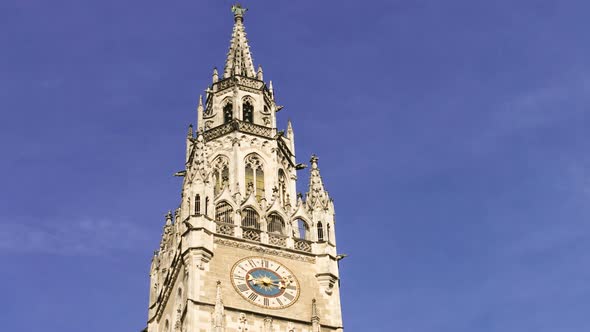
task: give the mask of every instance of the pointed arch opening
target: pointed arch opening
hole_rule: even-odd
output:
[[[308,223],[304,220],[300,218],[298,218],[297,220],[296,218],[296,223],[297,227],[295,231],[295,237],[302,240],[309,240],[309,227]]]
[[[277,213],[273,213],[268,216],[268,219],[267,232],[272,233],[274,233],[284,235],[284,231],[285,227],[284,219],[279,215]]]
[[[254,154],[249,154],[245,159],[245,178],[246,190],[247,194],[253,193],[258,201],[265,197],[265,188],[264,175],[263,164],[261,159],[258,155]]]
[[[233,224],[233,215],[234,211],[232,207],[229,203],[225,201],[222,201],[216,204],[215,219],[218,222],[229,224]]]
[[[260,229],[260,225],[259,220],[260,219],[259,214],[252,208],[248,207],[243,209],[242,210],[242,221],[241,223],[242,227],[255,229],[259,230]]]
[[[223,108],[223,114],[224,124],[231,122],[233,118],[233,104],[230,102],[228,102]]]
[[[201,213],[201,202],[200,195],[198,194],[196,194],[195,199],[195,215],[200,215]]]
[[[321,222],[318,222],[317,225],[317,230],[318,242],[324,242],[324,233],[323,226]]]
[[[249,100],[245,100],[242,106],[243,110],[243,121],[250,123],[253,123],[254,117],[254,108],[251,101]]]
[[[214,195],[218,195],[229,182],[229,159],[225,156],[220,155],[212,162],[213,168],[214,182]]]

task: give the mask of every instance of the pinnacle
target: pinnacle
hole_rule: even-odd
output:
[[[234,13],[235,23],[233,29],[229,50],[225,64],[223,77],[226,78],[236,75],[240,75],[250,77],[256,77],[257,73],[255,70],[243,23],[243,16],[247,9],[238,4],[232,7],[232,12]]]

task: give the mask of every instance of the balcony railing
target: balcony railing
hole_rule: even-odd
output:
[[[283,235],[275,233],[268,233],[269,243],[269,244],[278,246],[285,247],[286,245],[286,241],[287,237]]]
[[[231,236],[235,236],[234,228],[236,227],[235,225],[221,222],[216,222],[216,232],[220,234]]]
[[[261,231],[262,230],[251,228],[243,228],[242,234],[242,238],[253,241],[260,242],[261,240],[261,235],[260,237]]]
[[[227,134],[234,131],[238,131],[255,135],[267,138],[272,138],[272,128],[267,127],[235,119],[230,122],[221,125],[207,130],[203,133],[205,141],[209,141]]]
[[[242,238],[248,240],[258,242],[262,242],[262,230],[254,228],[245,227],[241,227],[242,231]],[[268,240],[268,244],[281,247],[287,247],[289,237],[278,233],[271,232],[267,232]],[[237,225],[220,222],[216,222],[216,233],[223,235],[235,237],[239,235],[236,234]],[[293,249],[299,251],[311,253],[312,251],[312,241],[298,238],[293,238]]]
[[[294,249],[307,252],[311,252],[312,247],[311,246],[312,242],[307,240],[299,239],[295,239],[294,242]]]

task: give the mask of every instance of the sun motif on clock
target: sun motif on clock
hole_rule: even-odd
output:
[[[271,309],[280,309],[285,308],[293,304],[297,301],[300,292],[299,283],[291,271],[282,264],[273,260],[262,257],[247,257],[235,263],[232,268],[230,277],[235,290],[245,299],[251,303],[258,306]]]

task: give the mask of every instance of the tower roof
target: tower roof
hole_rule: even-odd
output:
[[[227,78],[233,75],[241,75],[249,77],[256,77],[256,74],[246,35],[245,28],[243,24],[244,13],[248,10],[239,4],[237,4],[231,7],[234,15],[234,25],[229,50],[225,64],[224,71],[224,78]]]

